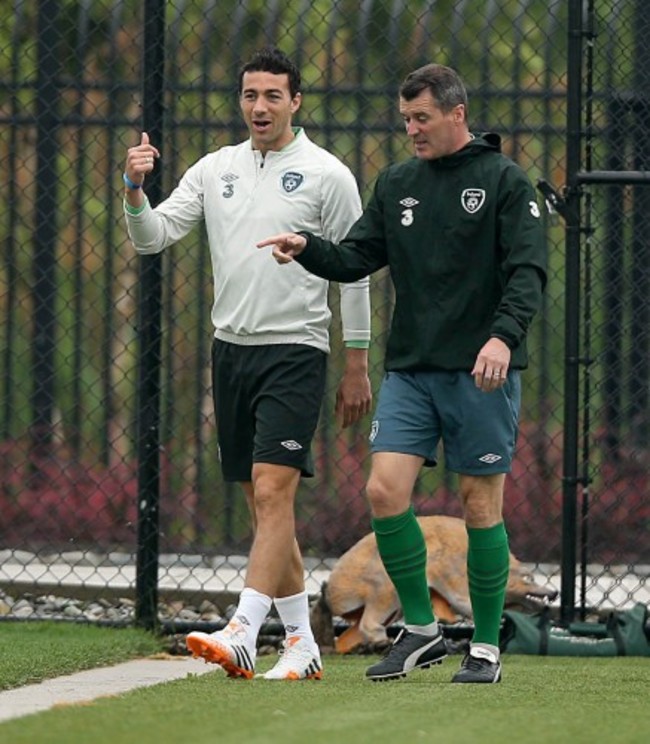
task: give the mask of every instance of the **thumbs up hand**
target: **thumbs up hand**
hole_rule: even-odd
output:
[[[142,186],[146,174],[152,172],[154,165],[156,159],[160,157],[160,153],[154,146],[150,144],[149,137],[146,132],[142,132],[140,143],[137,145],[128,149],[125,167],[125,175],[128,180],[137,186]]]

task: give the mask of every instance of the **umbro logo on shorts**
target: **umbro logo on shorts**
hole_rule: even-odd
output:
[[[502,459],[502,456],[492,453],[488,453],[478,458],[478,460],[487,464],[492,464]]]
[[[300,444],[294,440],[286,440],[281,442],[282,446],[289,450],[299,450],[303,448],[301,444]]]

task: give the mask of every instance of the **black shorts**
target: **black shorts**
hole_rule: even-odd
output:
[[[260,462],[289,466],[300,470],[303,476],[313,476],[314,470],[311,452],[311,444],[318,421],[321,404],[324,394],[327,356],[323,351],[306,345],[288,344],[247,346],[228,343],[215,339],[212,348],[212,371],[213,393],[221,464],[225,481],[251,482],[253,463]]]

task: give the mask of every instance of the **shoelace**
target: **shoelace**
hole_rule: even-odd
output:
[[[238,624],[228,624],[223,630],[224,637],[231,640],[235,642],[243,643],[246,639],[246,632],[242,625]]]
[[[463,665],[463,666],[471,671],[479,671],[483,669],[486,664],[492,664],[489,660],[485,659],[480,659],[470,655],[468,655]]]
[[[283,641],[283,648],[278,651],[280,658],[278,665],[279,668],[290,667],[292,662],[292,657],[297,660],[307,663],[311,662],[313,658],[312,654],[305,648],[298,648],[294,645],[289,646]]]
[[[391,644],[387,647],[383,653],[382,658],[386,658],[391,652],[395,646],[399,643],[402,638],[407,632],[405,628],[402,628]]]

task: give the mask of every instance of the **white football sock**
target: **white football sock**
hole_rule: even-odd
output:
[[[243,628],[246,634],[246,645],[252,650],[256,649],[257,639],[261,627],[268,614],[272,604],[271,598],[249,587],[245,587],[241,592],[237,609],[229,624],[235,622]]]
[[[300,593],[285,597],[275,598],[274,601],[277,611],[285,629],[285,633],[287,637],[297,636],[303,638],[312,648],[315,653],[318,649],[310,623],[309,614],[309,602],[307,590]]]

